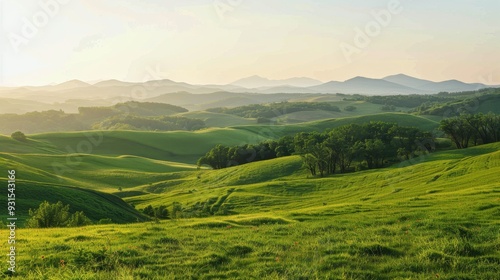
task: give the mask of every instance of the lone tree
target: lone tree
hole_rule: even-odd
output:
[[[352,105],[349,105],[345,107],[344,110],[347,111],[354,111],[358,108]]]
[[[20,131],[17,131],[13,133],[12,132],[11,137],[12,139],[22,142],[26,142],[27,140],[27,138],[24,133]]]

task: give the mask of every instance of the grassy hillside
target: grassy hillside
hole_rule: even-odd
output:
[[[82,229],[60,229],[29,231],[20,229],[17,234],[22,237],[22,253],[18,258],[18,278],[37,279],[48,277],[59,279],[120,279],[135,278],[158,279],[441,279],[496,279],[500,271],[500,240],[498,216],[500,212],[500,189],[498,183],[500,168],[500,143],[466,149],[441,152],[388,168],[322,178],[308,178],[297,156],[243,165],[222,170],[206,170],[172,173],[172,178],[149,185],[138,186],[136,190],[150,193],[125,198],[142,206],[149,204],[167,205],[175,201],[188,208],[199,202],[207,202],[209,207],[230,209],[229,215],[187,219],[122,226],[90,226]]]
[[[257,119],[242,118],[242,117],[226,114],[218,113],[203,111],[193,111],[195,112],[190,112],[178,114],[178,116],[188,117],[186,118],[200,119],[204,121],[207,127],[228,127],[242,125],[255,124]]]
[[[244,130],[271,136],[277,138],[286,135],[292,135],[299,132],[322,131],[354,123],[357,124],[361,124],[368,123],[372,121],[378,121],[394,123],[404,126],[416,127],[426,131],[431,131],[439,127],[439,122],[431,119],[419,116],[402,113],[380,113],[382,114],[368,115],[355,117],[351,117],[314,121],[296,124],[284,125],[269,125],[265,126],[259,125],[253,125],[234,127],[237,129]]]
[[[247,143],[256,143],[268,139],[268,136],[244,130],[231,128],[215,128],[192,132],[177,131],[171,132],[137,132],[133,131],[75,132],[39,134],[27,136],[31,140],[25,143],[16,141],[4,136],[0,137],[0,152],[11,153],[67,154],[80,152],[90,154],[110,156],[132,155],[146,158],[188,163],[195,163],[198,158],[217,144],[236,145]]]
[[[410,162],[404,162],[389,168],[333,176],[326,178],[306,179],[309,175],[302,167],[300,156],[294,156],[265,161],[219,170],[201,170],[195,174],[185,173],[183,177],[153,184],[153,188],[142,186],[136,189],[147,192],[152,189],[156,190],[145,196],[144,206],[157,199],[159,205],[170,204],[175,201],[189,205],[225,195],[230,188],[235,190],[224,201],[225,205],[235,213],[242,214],[255,213],[255,201],[266,200],[266,210],[279,211],[283,209],[287,212],[295,208],[306,212],[310,210],[307,205],[315,209],[324,202],[337,204],[350,203],[354,197],[360,201],[375,201],[379,203],[400,203],[402,199],[423,196],[422,200],[427,200],[439,193],[446,200],[451,198],[450,194],[478,187],[475,181],[481,179],[481,186],[497,187],[497,175],[500,170],[500,143],[461,150],[451,150],[428,155]],[[141,197],[125,198],[141,206]],[[318,208],[328,211],[332,206]],[[296,199],[298,194],[301,198],[299,203]],[[430,185],[432,190],[428,193]]]
[[[311,111],[305,111],[286,114],[275,118],[278,122],[290,123],[305,122],[318,120],[322,120],[334,118],[357,117],[361,116],[379,114],[384,113],[381,109],[382,105],[372,103],[364,101],[335,101],[333,104],[341,109],[341,112]],[[408,108],[399,107],[395,107],[395,110],[404,112],[408,110]],[[354,106],[356,109],[352,111],[347,111],[344,109],[348,106]],[[315,102],[316,99],[312,99],[311,102]],[[320,101],[322,97],[318,97]]]
[[[17,207],[16,216],[18,219],[17,225],[23,226],[24,222],[29,216],[29,209],[36,209],[42,201],[46,200],[52,203],[60,201],[70,205],[70,212],[82,211],[95,223],[102,219],[109,218],[115,223],[131,223],[139,221],[145,221],[149,219],[140,213],[117,196],[112,195],[92,190],[61,185],[19,180],[16,186],[16,203]],[[3,212],[0,216],[3,222],[8,217],[7,212]]]
[[[119,187],[125,189],[139,185],[152,183],[170,177],[165,173],[181,171],[195,170],[197,166],[179,163],[155,160],[133,156],[122,156],[116,157],[80,154],[58,155],[34,154],[14,154],[0,153],[0,166],[6,170],[11,169],[18,170],[20,179],[32,181],[59,184],[64,184],[108,192],[115,192]]]
[[[231,146],[249,143],[257,143],[269,139],[274,139],[304,131],[321,131],[352,123],[360,124],[375,121],[393,122],[405,126],[414,126],[429,131],[438,127],[438,122],[423,117],[401,113],[384,113],[374,115],[334,119],[287,125],[252,125],[236,126],[229,128],[216,128],[206,129],[194,132],[181,131],[165,132],[106,131],[69,132],[61,133],[52,133],[29,135],[29,141],[25,143],[16,141],[4,136],[0,136],[0,152],[9,153],[55,154],[82,153],[110,156],[131,155],[148,158],[193,164],[203,155],[217,144],[221,144]]]

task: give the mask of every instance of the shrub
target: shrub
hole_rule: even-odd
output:
[[[108,218],[102,218],[104,219],[100,219],[98,222],[98,224],[104,225],[105,224],[111,224],[113,223],[112,219]]]
[[[387,104],[381,107],[382,112],[383,111],[395,111],[396,109],[397,108],[393,105],[387,105]]]
[[[168,219],[169,217],[169,212],[166,206],[153,207],[152,205],[149,205],[143,209],[142,212],[147,215],[154,218],[161,219]]]
[[[22,142],[26,142],[27,140],[27,138],[24,133],[20,131],[17,131],[13,133],[12,132],[11,137],[12,139]]]
[[[68,226],[73,227],[77,227],[84,226],[92,224],[91,220],[87,217],[85,215],[83,212],[84,211],[76,211],[71,217],[68,222]]]
[[[51,204],[45,201],[40,204],[39,208],[34,211],[30,209],[29,212],[30,218],[27,222],[27,227],[32,228],[39,228],[60,227],[66,225],[70,216],[69,209],[69,205],[64,205],[60,201],[55,204]]]
[[[343,109],[346,111],[354,111],[358,108],[357,107],[350,105],[348,106],[347,106]]]
[[[54,204],[45,201],[40,204],[38,209],[34,210],[30,209],[29,212],[30,218],[27,220],[26,225],[29,228],[48,228],[53,227],[72,226],[74,227],[87,225],[91,224],[91,220],[82,212],[77,212],[71,215],[69,211],[69,205],[65,205],[60,201]]]

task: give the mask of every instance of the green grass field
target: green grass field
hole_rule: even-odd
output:
[[[209,128],[194,132],[181,131],[163,132],[115,131],[96,131],[49,133],[32,135],[28,135],[29,141],[24,143],[16,141],[6,136],[0,136],[1,153],[63,155],[80,153],[107,156],[116,156],[129,155],[153,159],[194,164],[203,155],[217,144],[221,144],[230,146],[256,143],[270,139],[277,139],[283,136],[305,131],[321,131],[353,123],[361,124],[372,121],[380,121],[396,123],[403,126],[411,126],[430,131],[440,126],[437,121],[423,117],[401,113],[382,113],[380,114],[332,119],[285,125],[243,125],[226,128]]]
[[[342,110],[339,112],[313,111],[303,111],[292,113],[287,114],[274,118],[278,121],[284,123],[296,123],[314,121],[330,119],[335,118],[344,118],[357,117],[369,115],[375,115],[384,113],[381,109],[382,105],[372,103],[364,101],[343,101],[337,100],[332,104],[338,107]],[[343,109],[348,106],[353,106],[357,109],[349,112]],[[408,111],[408,108],[396,107],[395,110],[403,112]],[[314,102],[314,100],[322,101],[324,99],[328,99],[328,97],[318,97],[309,101]]]
[[[325,178],[310,177],[299,156],[284,157],[220,170],[198,169],[194,162],[216,144],[235,145],[258,142],[304,131],[322,131],[351,123],[382,121],[434,131],[439,126],[439,118],[398,113],[381,113],[372,115],[343,117],[286,125],[237,125],[227,128],[212,128],[194,132],[175,131],[171,132],[97,131],[28,135],[27,143],[0,136],[0,167],[5,170],[16,169],[16,203],[19,226],[28,218],[28,210],[36,208],[43,200],[70,204],[70,212],[82,211],[96,223],[103,218],[111,218],[114,224],[86,226],[82,228],[16,229],[17,271],[13,278],[36,279],[436,279],[496,279],[500,271],[500,176],[500,142],[461,150],[444,150],[380,169],[333,175]],[[178,202],[189,217],[154,222],[139,212],[147,206],[167,206],[169,210]],[[235,119],[209,113],[213,121],[232,123]],[[10,233],[3,226],[0,235],[6,236]],[[5,222],[6,213],[0,216]]]
[[[401,113],[381,113],[379,114],[369,115],[322,120],[319,120],[295,124],[281,125],[269,125],[265,126],[261,125],[250,125],[233,127],[237,129],[249,131],[261,135],[265,135],[274,138],[278,138],[284,135],[293,135],[300,132],[322,131],[350,124],[361,124],[368,123],[372,121],[379,121],[400,124],[398,125],[405,126],[416,127],[426,131],[433,131],[439,127],[439,122],[429,118]]]
[[[139,209],[147,205],[168,205],[179,201],[186,208],[202,202],[214,207],[230,209],[228,215],[117,225],[102,225],[65,229],[18,229],[17,278],[34,279],[435,279],[495,279],[500,271],[500,224],[497,217],[500,213],[500,143],[460,150],[451,150],[432,154],[387,168],[321,178],[309,178],[298,157],[287,157],[219,170],[190,170],[188,165],[179,166],[143,158],[93,156],[89,162],[78,167],[78,171],[96,173],[106,166],[128,173],[129,179],[115,179],[129,184],[123,193],[115,192]],[[86,191],[88,199],[80,193],[84,190],[50,184],[34,186],[20,192],[19,196],[42,196],[35,191],[43,187],[54,189],[54,199],[63,199],[76,207],[79,198],[81,202],[94,201],[89,207],[98,209],[103,202],[92,197],[94,191]],[[0,163],[19,161],[21,170],[50,160],[27,155],[3,155]],[[142,174],[147,168],[165,178],[158,177],[150,184],[140,181],[151,175]],[[91,181],[81,182],[88,174],[74,177],[74,182],[90,189]],[[43,174],[32,173],[29,181],[48,180]],[[142,172],[129,172],[132,167],[139,169],[146,163]],[[20,200],[19,204],[36,205]],[[117,206],[120,200],[115,196]]]
[[[189,118],[193,118],[200,119],[204,121],[207,127],[228,127],[242,125],[254,124],[257,122],[256,119],[243,118],[238,116],[226,114],[218,113],[203,111],[195,111],[191,112],[183,113],[176,115]]]

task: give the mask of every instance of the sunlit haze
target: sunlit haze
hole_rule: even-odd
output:
[[[198,84],[227,84],[241,78],[256,75],[272,79],[283,79],[293,77],[309,77],[326,82],[332,80],[342,81],[357,76],[377,78],[400,73],[435,81],[451,79],[500,85],[500,16],[500,2],[496,0],[468,1],[397,1],[325,0],[321,1],[279,0],[260,1],[194,0],[189,1],[75,0],[24,0],[20,1],[1,1],[0,46],[1,55],[0,85],[11,86],[52,84],[74,79],[91,82],[109,79],[140,81],[167,78],[176,81]]]

